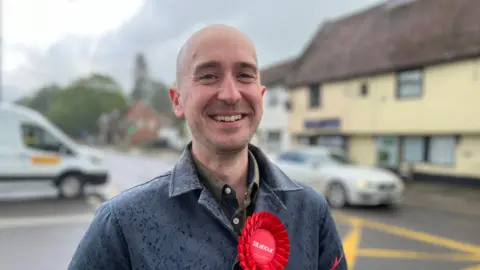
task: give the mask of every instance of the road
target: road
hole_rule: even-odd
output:
[[[480,215],[473,215],[460,211],[444,211],[437,203],[436,207],[404,205],[394,209],[384,208],[352,208],[333,211],[337,226],[343,240],[347,260],[351,270],[418,270],[480,270]],[[42,189],[38,187],[8,187],[0,185],[0,270],[19,269],[53,270],[66,268],[78,242],[87,228],[95,208],[101,202],[97,196],[88,196],[83,200],[68,201],[55,199],[55,190]],[[112,185],[104,191],[112,196],[123,190],[134,186],[165,172],[174,163],[174,159],[122,154],[107,152],[107,162],[112,171]]]

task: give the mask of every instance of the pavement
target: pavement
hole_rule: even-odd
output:
[[[436,208],[439,210],[456,213],[461,212],[472,215],[479,216],[480,218],[480,187],[462,186],[444,183],[420,182],[407,182],[405,196],[405,203],[414,206],[420,207],[427,206],[430,208]]]
[[[480,270],[480,216],[475,209],[475,190],[443,189],[436,186],[408,185],[405,203],[395,208],[375,207],[363,208],[353,207],[333,211],[338,230],[343,240],[345,255],[350,270],[419,270]],[[66,269],[76,246],[88,227],[96,208],[102,201],[96,192],[102,192],[107,198],[115,195],[124,190],[149,180],[167,171],[174,163],[177,157],[166,155],[145,155],[141,153],[120,153],[113,151],[106,151],[108,165],[112,172],[112,184],[99,191],[94,191],[83,200],[60,200],[55,197],[55,191],[26,186],[14,188],[0,185],[0,270],[25,269],[47,270]],[[469,205],[472,209],[462,208]],[[470,198],[465,200],[457,198]]]

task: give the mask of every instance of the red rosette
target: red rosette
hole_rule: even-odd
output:
[[[239,241],[237,248],[238,252],[238,257],[241,267],[245,270],[283,270],[287,264],[290,252],[290,245],[287,231],[278,217],[268,212],[264,212],[255,213],[247,219],[238,241]]]

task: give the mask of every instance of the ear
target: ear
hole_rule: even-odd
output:
[[[184,113],[182,103],[181,105],[180,93],[179,89],[174,88],[170,88],[169,91],[171,101],[173,106],[174,112],[177,118],[184,118]]]
[[[267,89],[265,86],[262,86],[261,94],[262,96],[263,97]]]

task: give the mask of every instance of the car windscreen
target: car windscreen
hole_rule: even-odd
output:
[[[349,159],[345,156],[340,154],[331,153],[330,155],[329,153],[329,158],[336,163],[346,165],[350,165],[355,163]]]

